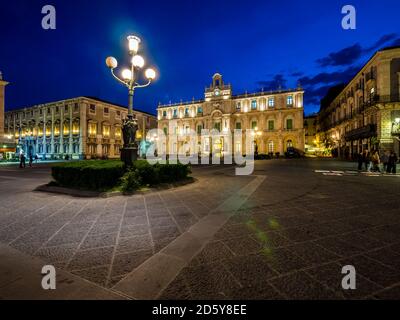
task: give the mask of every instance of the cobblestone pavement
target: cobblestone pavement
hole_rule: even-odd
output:
[[[236,177],[232,167],[203,167],[194,169],[194,176],[198,179],[196,183],[175,189],[143,195],[105,199],[81,198],[32,192],[35,186],[47,182],[49,178],[48,168],[37,168],[32,171],[21,171],[11,168],[0,168],[0,242],[29,256],[37,257],[50,264],[103,287],[118,291],[121,283],[134,276],[133,272],[149,264],[150,259],[186,240],[185,236],[205,219],[232,205],[232,209],[210,238],[203,237],[193,258],[181,259],[177,274],[171,273],[166,283],[153,297],[164,299],[295,299],[400,298],[400,178],[383,176],[378,179],[363,175],[323,175],[315,170],[353,170],[353,164],[324,160],[276,160],[258,162],[253,176]],[[357,289],[353,291],[341,290],[342,265],[354,265],[357,272]],[[243,198],[243,190],[247,190],[256,177],[263,177],[259,184]],[[164,271],[161,267],[157,272],[162,275]],[[238,197],[242,202],[232,203]]]

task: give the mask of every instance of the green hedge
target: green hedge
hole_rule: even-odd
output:
[[[139,160],[135,162],[133,167],[128,171],[125,170],[122,162],[115,160],[89,160],[85,161],[81,161],[58,164],[52,167],[52,175],[57,184],[64,187],[101,191],[120,186],[124,191],[132,191],[142,186],[153,186],[162,183],[167,183],[174,182],[185,179],[191,173],[190,166],[181,164],[161,164],[151,165],[145,160]]]
[[[119,183],[120,179],[125,174],[123,163],[119,161],[86,160],[88,161],[82,161],[58,164],[52,167],[52,176],[58,184],[64,187],[70,187],[82,189],[97,190],[103,190],[114,187]]]

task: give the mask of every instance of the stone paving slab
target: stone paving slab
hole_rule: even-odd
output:
[[[45,290],[41,287],[42,277],[41,273],[42,267],[47,264],[37,258],[33,258],[7,246],[0,244],[0,299],[15,300],[35,299],[36,300],[112,300],[126,300],[127,297],[107,289],[103,288],[81,278],[60,270],[56,272],[56,290]]]
[[[274,166],[262,170],[268,177],[246,202],[215,236],[211,242],[206,246],[163,292],[160,297],[164,299],[244,299],[248,298],[277,299],[400,299],[400,210],[399,185],[396,179],[382,177],[378,180],[373,181],[363,176],[323,176],[308,164],[301,164],[302,168],[288,167],[280,163],[284,170],[280,171]],[[355,266],[357,273],[357,289],[348,291],[341,287],[342,267],[349,264]],[[212,271],[229,283],[222,284],[210,276]],[[209,283],[206,275],[212,279]]]

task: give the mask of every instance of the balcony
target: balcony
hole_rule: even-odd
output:
[[[347,141],[351,141],[373,137],[377,135],[377,129],[376,125],[372,124],[370,124],[363,127],[358,128],[350,131],[345,134],[345,140]]]

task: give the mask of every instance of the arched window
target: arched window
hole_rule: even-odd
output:
[[[292,148],[293,146],[293,141],[291,140],[287,140],[286,145],[287,148]]]

